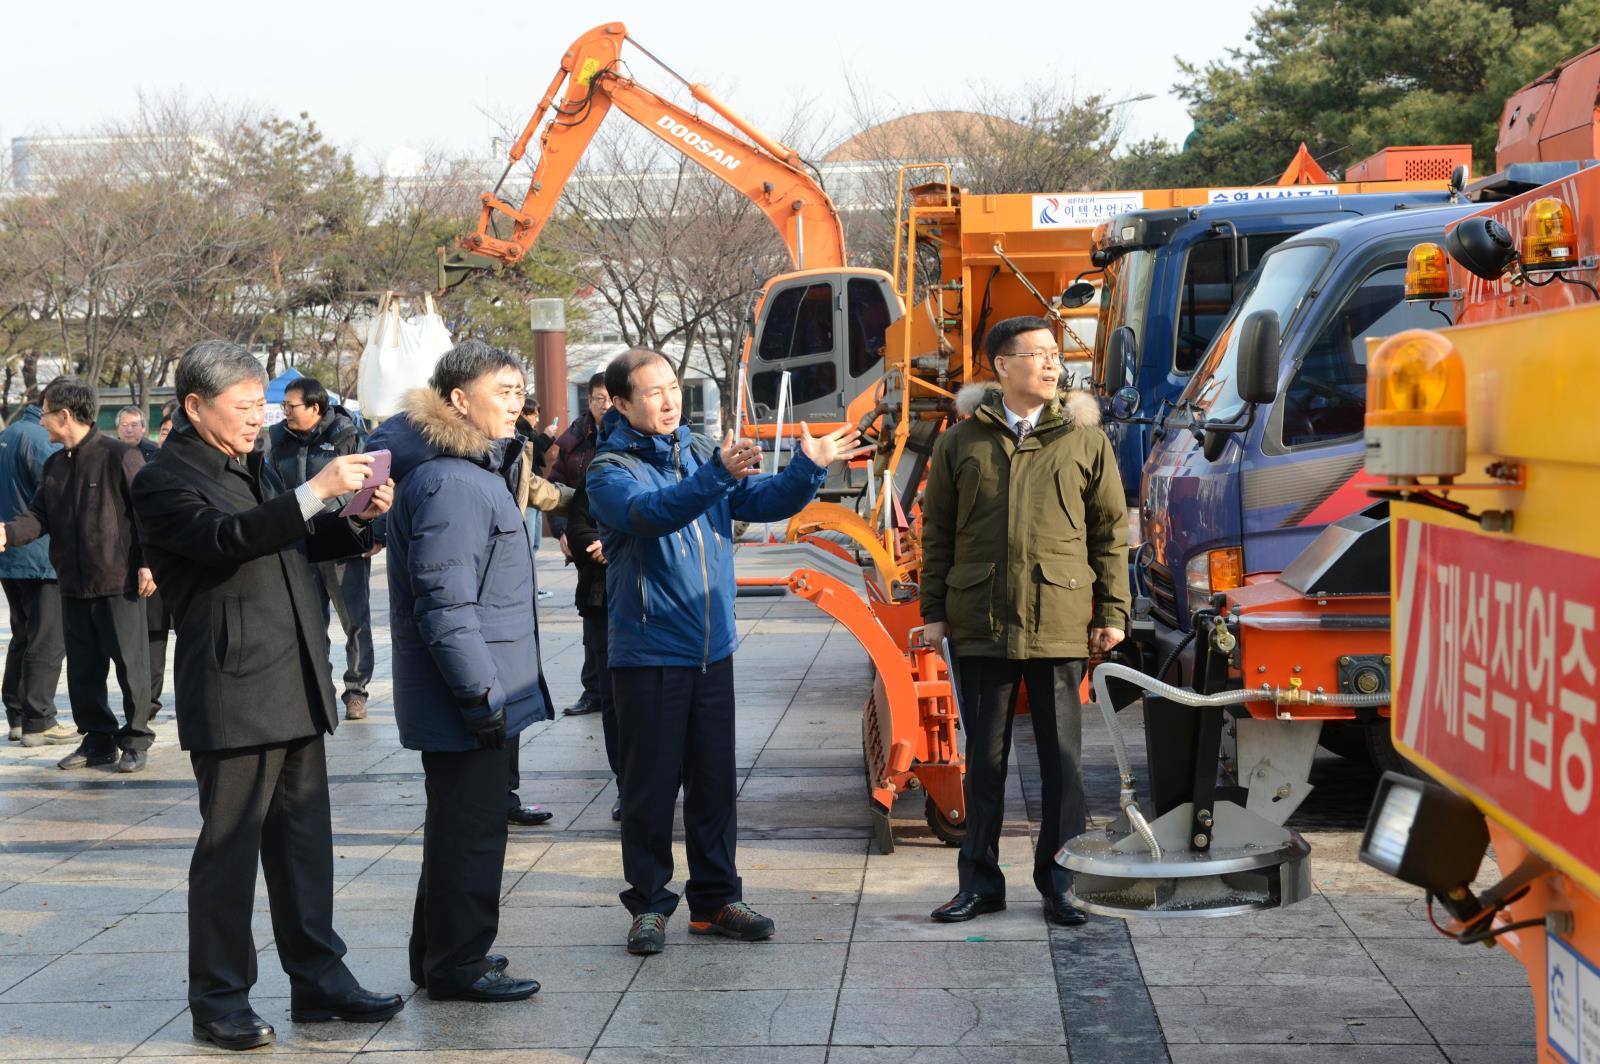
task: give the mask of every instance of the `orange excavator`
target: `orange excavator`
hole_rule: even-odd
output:
[[[759,130],[717,98],[705,86],[688,82],[629,37],[623,23],[607,23],[584,34],[567,50],[549,87],[509,153],[509,161],[494,191],[484,193],[476,230],[459,241],[462,254],[441,260],[441,287],[451,287],[475,269],[495,269],[519,261],[538,239],[600,125],[613,107],[711,174],[740,191],[767,216],[784,241],[796,268],[842,268],[846,262],[844,233],[838,211],[796,151]],[[687,87],[693,98],[722,118],[741,135],[732,134],[637,83],[628,73],[621,51],[627,41]],[[538,133],[540,150],[534,174],[519,207],[499,198],[499,191]],[[496,235],[499,218],[511,223],[508,236]]]

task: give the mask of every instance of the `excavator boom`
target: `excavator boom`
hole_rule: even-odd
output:
[[[843,229],[837,209],[794,150],[768,136],[726,106],[703,86],[687,83],[692,96],[739,132],[730,132],[642,86],[624,73],[620,48],[629,39],[622,23],[608,23],[586,33],[567,50],[551,85],[509,153],[507,176],[538,133],[540,150],[532,179],[520,205],[512,206],[495,191],[483,194],[477,228],[458,242],[462,253],[441,261],[441,287],[449,288],[473,270],[508,265],[521,259],[538,238],[605,116],[614,107],[715,177],[741,192],[767,216],[787,247],[797,269],[844,266],[846,258]],[[511,222],[508,236],[496,232],[497,215]],[[539,134],[547,112],[552,116]]]

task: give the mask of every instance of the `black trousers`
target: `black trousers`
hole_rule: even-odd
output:
[[[355,558],[336,561],[320,562],[313,566],[326,620],[331,609],[337,615],[346,638],[346,668],[344,674],[344,701],[356,696],[366,699],[375,668],[375,657],[370,606],[371,559]]]
[[[150,689],[150,719],[154,720],[161,710],[161,699],[163,691],[167,653],[171,622],[159,592],[146,600],[147,612]]]
[[[968,830],[958,858],[959,889],[986,895],[1005,895],[1005,879],[998,862],[998,844],[1003,822],[1007,769],[1019,682],[1026,685],[1043,786],[1033,877],[1035,886],[1043,895],[1070,890],[1072,875],[1053,860],[1063,842],[1085,831],[1086,813],[1081,764],[1082,716],[1077,690],[1083,674],[1083,659],[1012,660],[983,657],[961,657],[957,662],[964,725],[967,729],[965,792]]]
[[[134,592],[123,595],[79,599],[64,596],[62,604],[69,698],[75,723],[87,736],[84,741],[96,749],[148,749],[155,737],[149,726],[150,708],[147,613],[145,604]],[[109,706],[107,683],[107,669],[113,667],[122,696],[124,719],[120,722]]]
[[[591,701],[599,700],[608,694],[609,681],[603,661],[596,657],[592,641],[589,618],[585,617],[582,621],[583,625],[583,642],[584,656],[580,674],[581,688],[581,699]],[[603,647],[605,620],[603,612],[599,619],[602,632],[601,637]]]
[[[416,985],[448,990],[465,988],[490,969],[485,958],[498,933],[499,901],[508,831],[504,795],[504,750],[475,750],[457,753],[424,752],[421,757],[426,777],[427,806],[423,841],[423,862],[418,885],[409,950],[411,977]]]
[[[64,658],[64,643],[61,598],[57,583],[52,580],[8,580],[0,580],[9,609],[11,637],[6,654],[1,692],[9,726],[20,725],[26,733],[43,732],[55,726],[57,713],[54,701]]]
[[[507,811],[519,810],[523,804],[519,794],[520,784],[520,736],[508,738],[506,742],[506,752],[508,756],[508,781],[506,801]]]
[[[266,878],[276,948],[296,1002],[311,1003],[344,995],[358,985],[343,960],[347,948],[333,929],[333,862],[328,785],[322,735],[286,743],[224,751],[191,753],[204,823],[191,862],[189,885],[189,1001],[194,1018],[204,1023],[245,1007],[257,974],[257,955],[251,927],[258,860]]]
[[[582,636],[585,653],[585,669],[592,660],[600,678],[595,696],[599,703],[602,727],[608,763],[620,786],[620,755],[614,694],[608,668],[608,629],[605,613],[594,616],[582,616]]]
[[[724,905],[742,900],[742,884],[736,870],[736,800],[734,679],[731,655],[702,670],[694,667],[634,667],[611,669],[618,731],[622,789],[621,839],[624,876],[630,887],[619,896],[631,914],[654,912],[670,916],[679,898],[666,888],[673,875],[672,843],[676,798],[682,786],[689,877],[685,892],[692,917],[710,916]]]

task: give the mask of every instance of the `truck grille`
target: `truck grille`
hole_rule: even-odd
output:
[[[1178,628],[1178,615],[1175,585],[1170,571],[1158,563],[1152,563],[1147,570],[1147,577],[1151,600],[1152,612],[1171,627]]]

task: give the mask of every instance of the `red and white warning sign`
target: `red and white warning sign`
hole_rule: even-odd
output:
[[[1600,559],[1422,522],[1396,521],[1396,694],[1393,725],[1396,739],[1592,869],[1600,867],[1600,831],[1595,831],[1596,764],[1600,757],[1597,607],[1600,602]]]

